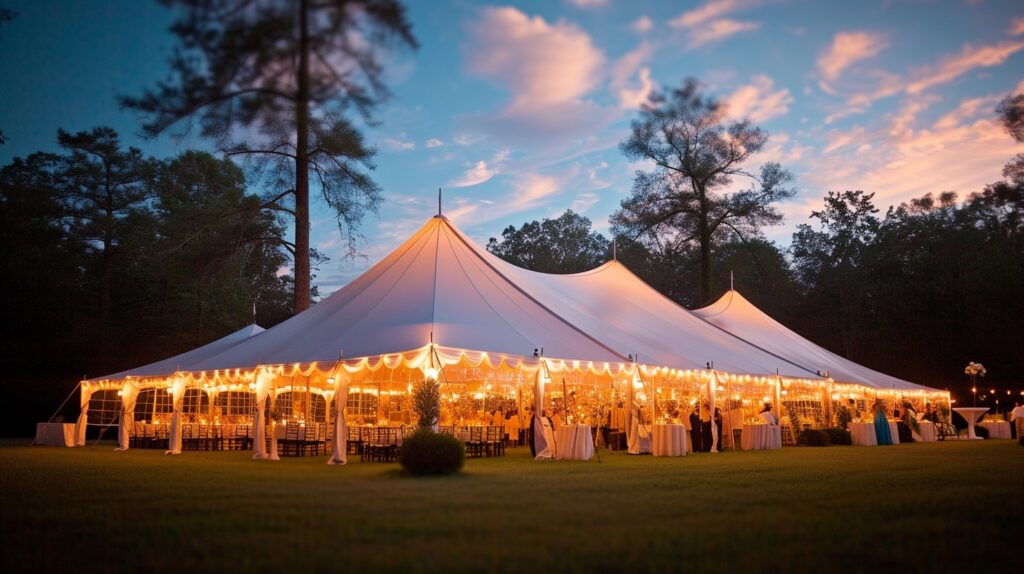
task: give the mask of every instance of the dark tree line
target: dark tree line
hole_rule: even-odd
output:
[[[230,161],[192,150],[164,161],[145,156],[140,150],[124,147],[115,131],[101,127],[81,133],[58,133],[59,153],[35,153],[0,168],[0,271],[4,288],[0,318],[6,330],[1,355],[6,379],[25,377],[76,379],[83,374],[95,376],[144,363],[203,344],[252,322],[255,302],[257,322],[267,327],[291,315],[292,278],[277,272],[290,261],[283,247],[284,224],[277,216],[260,208],[261,199],[246,192],[244,173]]]

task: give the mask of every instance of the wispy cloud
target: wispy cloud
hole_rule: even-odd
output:
[[[1009,34],[1015,36],[1024,34],[1024,16],[1019,18],[1015,18],[1012,22],[1009,30],[1008,31]]]
[[[620,106],[624,108],[636,108],[646,101],[654,86],[650,72],[650,68],[642,65],[653,55],[654,45],[644,40],[638,47],[619,58],[612,67],[610,85],[613,92],[618,98]]]
[[[385,148],[394,151],[410,151],[416,149],[416,143],[413,141],[408,141],[396,138],[385,138],[381,141]]]
[[[776,88],[772,79],[762,74],[754,77],[751,83],[742,86],[724,98],[727,113],[734,118],[746,118],[756,122],[763,122],[786,114],[794,99],[787,88]]]
[[[829,117],[826,122],[851,113],[861,113],[878,100],[901,94],[917,95],[936,87],[951,82],[975,69],[993,67],[1001,65],[1012,55],[1024,49],[1024,40],[1010,40],[993,44],[977,46],[966,43],[958,53],[941,57],[937,62],[913,70],[904,76],[877,71],[876,76],[881,79],[875,89],[858,93],[848,98],[845,103],[846,109]]]
[[[681,14],[669,22],[670,26],[681,28],[693,28],[729,14],[741,8],[742,3],[737,0],[712,0],[704,4]]]
[[[691,50],[720,41],[739,33],[756,29],[760,27],[760,23],[751,21],[741,21],[724,17],[730,14],[758,3],[753,0],[712,0],[684,13],[669,21],[669,25],[674,28],[684,30],[687,35],[686,49]]]
[[[606,6],[610,4],[610,0],[564,0],[569,4],[582,9],[590,8],[594,8]]]
[[[643,15],[633,21],[630,25],[630,29],[637,34],[645,34],[654,29],[654,22],[650,17]]]
[[[931,87],[949,82],[976,68],[994,67],[1002,64],[1012,55],[1024,49],[1024,41],[1003,41],[997,44],[976,47],[969,44],[965,45],[958,54],[944,58],[934,65],[921,69],[914,74],[914,78],[906,87],[906,93],[911,94],[917,94]]]
[[[964,98],[931,125],[924,124],[921,111],[940,102],[937,98],[911,98],[895,112],[879,119],[873,127],[829,131],[823,154],[809,159],[815,166],[803,175],[803,179],[819,189],[860,189],[876,193],[876,202],[881,206],[896,204],[929,192],[952,190],[964,194],[981,189],[984,185],[1000,179],[1002,167],[1014,153],[1024,152],[1024,145],[1012,140],[990,109],[1005,93],[981,97]]]
[[[425,143],[425,147],[429,149],[433,148],[444,147],[444,142],[437,138],[429,138]]]
[[[874,57],[889,45],[881,34],[865,31],[855,31],[853,32],[840,32],[835,35],[831,44],[818,58],[817,66],[822,78],[821,86],[824,91],[832,93],[830,84],[838,79],[843,71],[858,62],[866,60]]]

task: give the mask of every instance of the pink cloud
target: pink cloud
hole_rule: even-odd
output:
[[[713,21],[701,28],[691,31],[687,45],[687,49],[692,49],[719,41],[741,32],[754,30],[759,28],[761,24],[754,22],[746,22],[728,19],[722,19]]]
[[[536,106],[546,106],[580,99],[598,84],[604,58],[602,52],[594,46],[589,35],[574,24],[562,21],[551,24],[539,16],[531,17],[515,8],[483,8],[480,20],[471,24],[469,29],[472,40],[466,51],[469,71],[506,88],[513,94],[512,108],[524,109]]]
[[[742,6],[742,3],[736,0],[712,0],[694,9],[684,12],[669,22],[670,26],[678,28],[694,28],[700,25],[724,16],[737,10]]]
[[[654,21],[649,17],[645,15],[633,21],[630,25],[631,30],[638,34],[644,34],[650,31],[654,28]]]
[[[784,88],[776,89],[773,80],[764,74],[754,76],[751,83],[740,87],[724,99],[727,114],[736,118],[746,118],[756,122],[763,122],[787,113],[789,104],[793,103],[793,98],[788,89]]]
[[[938,100],[933,99],[923,104],[911,101],[871,129],[857,128],[845,132],[833,131],[826,136],[828,143],[819,157],[811,158],[813,166],[801,178],[820,190],[862,189],[876,194],[876,202],[884,208],[930,192],[952,190],[964,194],[979,190],[985,185],[1001,178],[1002,167],[1016,153],[1024,152],[1024,146],[1011,139],[991,112],[983,113],[998,97],[967,98],[928,128],[917,128],[919,111]],[[830,153],[842,149],[856,149],[857,153]]]
[[[875,56],[889,45],[880,34],[863,31],[854,32],[840,32],[836,34],[829,48],[820,55],[817,62],[818,69],[824,81],[822,86],[825,91],[830,91],[828,84],[837,80],[843,71],[858,62],[869,59]]]
[[[874,90],[855,94],[846,101],[847,108],[852,111],[845,114],[863,112],[876,101],[903,93],[910,95],[919,95],[927,90],[952,81],[975,69],[1002,65],[1010,56],[1024,49],[1024,41],[1006,41],[995,44],[978,46],[966,44],[959,53],[945,56],[935,63],[913,70],[906,78],[893,74],[876,71],[876,75],[882,79]]]
[[[913,75],[915,79],[906,86],[906,92],[910,94],[917,94],[931,87],[949,82],[966,73],[976,68],[983,67],[994,67],[1002,64],[1012,55],[1024,48],[1024,41],[1006,41],[999,44],[975,47],[969,44],[965,45],[959,54],[944,58],[937,64],[922,69]]]
[[[654,51],[654,46],[646,41],[641,43],[638,47],[619,58],[612,67],[610,84],[612,90],[618,98],[622,108],[636,108],[646,101],[654,86],[650,73],[650,69],[641,65],[650,59]]]
[[[669,26],[687,31],[687,40],[686,49],[690,50],[720,41],[741,32],[755,30],[761,26],[758,22],[743,21],[727,18],[725,16],[758,3],[754,0],[712,0],[702,5],[683,13],[669,21]]]
[[[1015,36],[1024,34],[1024,17],[1020,17],[1013,20],[1009,29],[1008,33]]]
[[[606,6],[610,4],[610,0],[565,0],[570,4],[578,8],[593,8]]]

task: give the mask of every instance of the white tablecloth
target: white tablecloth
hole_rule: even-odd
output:
[[[555,430],[555,458],[567,460],[589,460],[594,454],[593,440],[589,425],[580,424],[576,425],[562,425]]]
[[[654,424],[652,432],[651,451],[654,456],[685,456],[687,448],[687,432],[683,424]]]
[[[851,422],[849,428],[853,445],[864,446],[877,446],[877,439],[874,427],[874,423],[866,422]],[[900,444],[898,432],[897,423],[893,421],[889,421],[890,432],[892,439],[892,443],[896,445]]]
[[[741,436],[741,448],[744,450],[762,450],[777,449],[781,448],[781,427],[775,425],[759,424],[743,424]]]
[[[36,437],[32,444],[37,445],[75,447],[75,424],[71,423],[37,423]]]
[[[1011,439],[1011,430],[1010,423],[1005,421],[985,421],[977,424],[989,430],[989,438],[994,439]]]
[[[935,442],[937,439],[937,428],[935,424],[929,421],[922,421],[918,421],[919,431],[918,433],[914,433],[914,439],[920,442]]]
[[[853,445],[862,446],[877,446],[877,441],[873,423],[855,422],[850,422],[849,428]]]

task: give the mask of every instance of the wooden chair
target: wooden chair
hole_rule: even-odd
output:
[[[233,450],[251,450],[253,446],[252,431],[251,425],[235,425],[234,437],[230,448]]]
[[[467,458],[480,458],[486,454],[486,444],[484,437],[483,427],[478,426],[467,427],[468,433],[468,440],[466,440],[466,454]]]
[[[486,430],[485,447],[486,456],[505,456],[505,434],[503,426],[488,426]]]
[[[129,439],[129,448],[141,448],[141,443],[144,431],[144,424],[137,422],[133,422],[132,429]]]
[[[298,424],[293,423],[285,425],[285,438],[279,441],[279,452],[281,456],[299,456],[300,452],[300,439],[299,434],[300,428]]]
[[[960,436],[955,426],[947,421],[941,420],[937,420],[935,423],[937,434],[937,440],[943,441],[949,438],[955,438],[956,440],[960,440]]]
[[[363,450],[363,442],[361,438],[361,427],[347,427],[346,452],[348,454],[357,455],[361,455]]]

